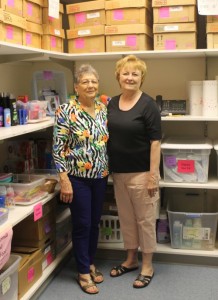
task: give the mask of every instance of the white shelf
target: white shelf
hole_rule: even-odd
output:
[[[165,182],[162,180],[160,180],[159,186],[162,187],[168,187],[175,188],[173,187],[180,188],[188,188],[205,189],[218,189],[218,178],[209,178],[208,182],[204,183],[193,183],[195,182],[187,183],[188,182],[183,183],[169,182]]]
[[[157,244],[157,250],[154,252],[157,253],[163,254],[182,255],[198,256],[209,257],[218,257],[218,250],[216,247],[215,249],[210,251],[200,250],[196,250],[180,249],[176,249],[172,248],[170,244]],[[123,243],[99,243],[98,246],[99,249],[116,250],[124,250],[124,246]]]
[[[172,122],[179,121],[203,121],[207,122],[212,121],[218,121],[218,116],[216,117],[207,117],[199,116],[183,115],[175,115],[177,116],[173,115],[175,116],[162,116],[161,119],[163,121],[174,121]]]
[[[55,259],[43,272],[42,276],[39,279],[27,292],[20,300],[29,300],[37,291],[51,274],[58,266],[64,258],[68,255],[72,248],[72,243],[70,243]]]
[[[6,139],[13,137],[22,135],[33,132],[45,129],[46,128],[53,126],[54,122],[54,118],[51,118],[51,119],[37,123],[31,124],[19,125],[8,127],[1,127],[0,130],[0,141]]]

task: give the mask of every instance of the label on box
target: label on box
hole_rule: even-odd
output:
[[[86,30],[80,30],[78,31],[78,35],[83,36],[84,35],[88,35],[92,32],[88,29]]]
[[[176,156],[165,156],[165,160],[164,158],[165,162],[165,165],[169,168],[176,167],[176,163],[177,165],[176,160]]]
[[[178,12],[183,11],[183,7],[181,6],[171,6],[173,7],[169,7],[170,12]]]
[[[125,41],[112,41],[112,46],[125,46]]]
[[[184,226],[183,229],[183,239],[186,240],[191,240],[189,239],[198,240],[209,240],[210,238],[211,228],[195,227],[190,227]]]
[[[177,25],[166,25],[168,26],[163,26],[164,31],[178,31],[179,30],[179,26]]]
[[[4,295],[10,290],[11,284],[11,277],[9,276],[3,280],[1,285],[2,295]]]
[[[27,277],[28,282],[32,282],[34,280],[35,274],[35,269],[32,267],[28,270]]]
[[[87,19],[98,18],[100,17],[100,13],[98,12],[94,12],[96,13],[88,13],[87,15]]]
[[[178,160],[177,163],[177,168],[178,166],[177,171],[179,173],[194,173],[195,169],[195,161],[193,160]]]

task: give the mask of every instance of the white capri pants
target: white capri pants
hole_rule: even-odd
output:
[[[123,237],[125,249],[138,249],[140,246],[142,253],[153,253],[156,249],[156,211],[157,201],[159,198],[159,192],[156,193],[154,197],[149,197],[147,189],[147,184],[149,172],[142,172],[138,173],[113,173],[113,177],[114,189],[121,229]]]

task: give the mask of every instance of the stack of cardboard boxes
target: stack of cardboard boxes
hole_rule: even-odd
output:
[[[115,52],[149,50],[153,49],[152,28],[152,18],[151,1],[147,0],[111,0],[109,1],[105,1],[106,17],[106,25],[105,29],[106,41],[106,52]]]
[[[153,26],[154,40],[154,50],[170,50],[193,49],[197,49],[197,15],[196,0],[152,0],[153,14],[154,22]]]
[[[211,16],[207,16],[206,22],[207,21],[206,25],[207,41],[207,48],[210,49],[218,48],[218,16],[216,15],[209,15]]]

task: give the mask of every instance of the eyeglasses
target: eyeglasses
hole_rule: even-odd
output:
[[[99,82],[96,80],[84,80],[80,82],[81,85],[88,86],[90,84],[94,85],[98,85]]]

